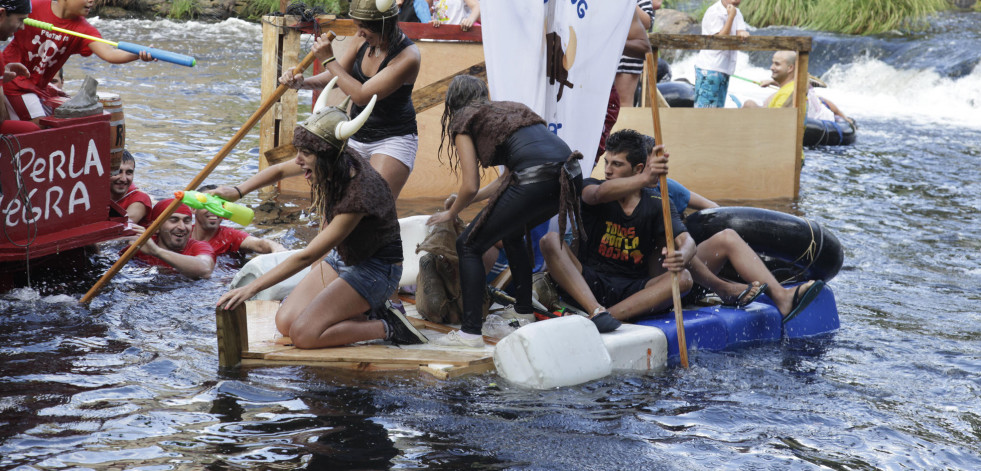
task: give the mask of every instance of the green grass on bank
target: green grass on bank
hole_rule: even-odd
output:
[[[246,5],[241,15],[249,19],[258,19],[267,14],[280,11],[280,0],[248,0]],[[322,9],[324,14],[346,14],[349,8],[349,0],[305,0],[303,3],[308,7],[312,9]]]
[[[859,35],[878,34],[898,30],[914,30],[925,24],[926,17],[939,11],[950,9],[969,9],[981,12],[981,0],[743,0],[740,7],[748,23],[755,27],[778,26],[796,26],[807,29]],[[201,19],[203,8],[199,0],[172,0],[169,5],[163,3],[163,8],[154,7],[149,15],[163,15],[176,20]],[[263,16],[280,10],[279,0],[246,0],[235,15],[243,19],[258,20]],[[687,12],[700,19],[704,12],[715,0],[664,0],[663,7]],[[319,9],[327,14],[343,14],[347,12],[350,0],[307,0],[303,2],[308,8]],[[138,0],[97,0],[98,6],[113,6],[140,12],[150,9],[145,3]]]
[[[859,35],[879,34],[896,30],[915,30],[925,24],[924,20],[930,15],[954,7],[946,0],[745,0],[740,7],[748,23],[757,27],[777,25],[790,26],[797,26],[807,29]]]
[[[171,4],[169,13],[168,14],[168,18],[177,20],[192,19],[197,18],[200,12],[199,4],[194,0],[174,0]]]
[[[916,30],[926,24],[925,20],[929,15],[945,10],[959,8],[955,4],[966,5],[976,11],[981,11],[981,0],[971,4],[971,0],[743,0],[740,8],[747,22],[754,27],[781,26],[796,26],[806,29],[858,35],[880,34],[892,31]],[[663,8],[677,9],[688,12],[700,20],[706,9],[717,0],[665,0]]]

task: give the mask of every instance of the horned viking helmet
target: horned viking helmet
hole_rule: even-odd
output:
[[[322,92],[314,108],[313,115],[298,125],[324,140],[337,149],[343,149],[348,138],[355,134],[364,124],[370,115],[377,100],[377,95],[373,96],[362,112],[355,118],[349,120],[347,114],[340,108],[326,105],[326,98],[337,82],[338,77],[334,77]]]
[[[365,21],[377,21],[392,18],[398,15],[399,10],[394,0],[352,0],[350,4],[349,16],[354,19]]]

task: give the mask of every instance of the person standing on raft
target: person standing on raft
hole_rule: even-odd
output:
[[[348,145],[352,153],[370,161],[371,165],[386,180],[396,200],[410,175],[418,148],[418,134],[415,110],[411,98],[414,83],[420,70],[421,56],[418,48],[400,29],[397,22],[398,8],[393,1],[388,9],[379,10],[375,0],[352,0],[349,13],[357,28],[356,42],[339,57],[335,57],[328,35],[323,34],[315,40],[312,51],[326,71],[307,79],[289,70],[279,79],[280,83],[295,89],[320,89],[336,76],[338,87],[352,99],[351,119],[358,117],[372,96],[377,95],[378,99],[375,111],[362,128],[349,141]]]
[[[427,339],[400,313],[385,304],[397,287],[402,273],[402,246],[394,199],[386,183],[375,169],[346,149],[348,140],[368,119],[376,100],[372,98],[358,118],[350,121],[342,110],[332,106],[321,109],[295,128],[293,144],[297,149],[296,163],[313,187],[313,206],[323,219],[321,230],[307,246],[249,284],[223,294],[217,304],[225,309],[233,309],[259,292],[288,278],[306,267],[313,265],[311,270],[284,301],[276,315],[276,324],[280,333],[289,337],[296,348],[307,349],[339,346],[367,340],[383,339],[402,344],[426,343]],[[324,91],[329,92],[336,79]]]
[[[577,243],[581,232],[579,221],[579,196],[582,186],[582,176],[578,161],[583,154],[571,150],[561,139],[547,129],[545,121],[525,105],[513,102],[493,102],[488,100],[488,89],[483,81],[471,76],[456,76],[447,90],[438,155],[441,159],[445,141],[450,167],[461,174],[461,184],[457,194],[448,198],[448,210],[434,214],[426,224],[433,225],[455,219],[469,204],[491,198],[486,206],[457,239],[463,305],[462,328],[435,340],[434,344],[452,346],[483,347],[481,335],[485,278],[482,256],[496,241],[502,241],[512,271],[516,303],[501,317],[534,320],[532,304],[532,267],[530,259],[530,242],[523,239],[529,229],[559,213],[560,232],[564,234],[567,217],[572,215],[573,243]],[[505,166],[504,174],[484,188],[479,188],[480,168],[496,165]]]

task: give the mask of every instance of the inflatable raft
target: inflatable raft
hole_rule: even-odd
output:
[[[850,145],[854,143],[856,139],[856,127],[849,122],[837,117],[835,121],[828,121],[812,119],[806,119],[803,140],[803,146],[813,146],[824,145],[829,146]]]
[[[662,82],[657,84],[658,90],[665,99],[671,108],[692,108],[694,105],[695,94],[694,93],[694,88],[690,83],[682,81],[673,81],[669,82]]]
[[[837,274],[843,263],[844,255],[841,243],[835,235],[815,221],[772,210],[747,207],[722,207],[698,211],[687,216],[685,223],[690,234],[698,244],[724,229],[731,229],[738,233],[760,256],[777,279],[783,283],[798,282],[815,279],[829,281]],[[737,275],[724,269],[723,274],[732,279],[738,279]]]

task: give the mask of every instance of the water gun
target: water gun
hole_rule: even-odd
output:
[[[114,42],[74,31],[53,26],[51,23],[42,22],[31,18],[24,18],[24,24],[26,25],[49,31],[53,31],[107,44],[124,51],[136,54],[146,51],[155,59],[189,67],[193,67],[196,63],[196,59],[189,56],[126,42]]]
[[[250,207],[226,201],[219,197],[211,194],[194,191],[176,191],[174,194],[176,199],[180,200],[189,207],[196,209],[205,209],[219,217],[231,220],[239,225],[246,226],[253,220],[254,212]]]

